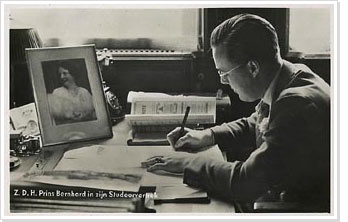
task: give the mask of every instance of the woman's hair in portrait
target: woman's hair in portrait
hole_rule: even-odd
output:
[[[77,77],[78,79],[78,68],[76,62],[77,61],[71,60],[61,60],[63,61],[59,61],[57,68],[57,74],[59,78],[59,67],[61,67],[68,70],[70,74],[74,79],[76,83],[78,82]]]

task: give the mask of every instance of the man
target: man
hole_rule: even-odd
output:
[[[50,108],[56,125],[76,122],[96,120],[96,116],[92,98],[91,94],[89,93],[87,89],[78,86],[73,72],[71,72],[72,68],[70,62],[63,62],[59,64],[58,69],[59,78],[62,84],[62,86],[58,88],[54,89],[52,95],[49,95]]]
[[[330,88],[320,77],[315,74],[306,66],[293,64],[282,59],[280,55],[277,36],[274,28],[269,22],[258,16],[247,14],[241,14],[228,19],[215,28],[211,36],[211,43],[214,61],[222,83],[229,84],[234,91],[239,94],[241,100],[250,102],[261,99],[254,113],[249,117],[201,131],[186,129],[186,134],[179,138],[180,129],[178,128],[168,134],[168,140],[175,149],[184,149],[196,150],[216,144],[222,151],[226,151],[234,161],[230,162],[222,162],[207,158],[197,157],[191,158],[170,156],[159,159],[153,158],[148,160],[149,166],[148,171],[164,170],[179,173],[184,173],[184,182],[191,186],[200,187],[213,194],[229,200],[252,202],[269,190],[275,191],[282,194],[284,199],[309,205],[314,204],[320,205],[320,210],[329,211],[330,185]]]

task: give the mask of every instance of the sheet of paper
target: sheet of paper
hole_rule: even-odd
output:
[[[53,171],[35,172],[26,174],[20,179],[25,181],[42,183],[74,187],[84,187],[101,189],[114,190],[134,192],[138,192],[140,185],[141,175],[134,174],[130,175],[124,174],[112,174],[98,173],[86,171],[75,171],[66,170],[62,171]]]
[[[61,160],[55,168],[55,170],[76,170],[100,172],[111,173],[131,173],[144,175],[142,177],[141,185],[154,186],[161,184],[183,184],[183,179],[182,175],[175,175],[164,172],[151,173],[142,168],[140,163],[153,156],[180,155],[197,155],[208,156],[217,160],[223,161],[223,157],[217,145],[205,151],[195,154],[183,152],[175,152],[170,146],[117,146],[95,145],[93,146],[85,147],[69,151],[65,153]]]

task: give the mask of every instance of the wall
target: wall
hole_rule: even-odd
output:
[[[11,28],[26,27],[31,27],[36,28],[46,47],[47,46],[57,46],[78,45],[86,43],[96,43],[98,48],[108,47],[108,48],[125,46],[125,41],[115,41],[115,39],[122,40],[133,40],[128,46],[139,44],[144,47],[159,48],[190,51],[196,51],[197,47],[198,25],[198,9],[138,9],[76,8],[57,8],[47,7],[45,8],[12,8],[10,11],[10,17],[14,20],[10,23]]]

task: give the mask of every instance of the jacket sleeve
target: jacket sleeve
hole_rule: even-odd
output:
[[[238,161],[230,162],[218,161],[211,159],[203,159],[200,157],[196,157],[184,168],[184,183],[196,187],[200,187],[213,194],[223,198],[231,200],[248,201],[256,199],[269,188],[269,185],[276,184],[283,179],[283,176],[298,171],[301,175],[301,167],[305,167],[312,162],[310,153],[305,157],[297,150],[306,146],[315,124],[319,120],[315,114],[317,110],[314,105],[301,99],[291,98],[293,99],[285,99],[272,107],[274,113],[270,120],[269,126],[263,137],[264,141],[257,149],[253,151],[245,161]],[[247,138],[241,135],[239,130],[234,129],[250,129],[247,120],[243,120],[231,125],[221,126],[230,129],[228,133],[218,134],[217,140],[226,139],[230,139],[234,140],[238,137],[245,140]],[[236,140],[232,144],[238,144]],[[300,165],[303,161],[304,165]]]
[[[263,150],[257,154],[254,152],[245,162],[241,161],[227,162],[214,160],[214,159],[198,157],[194,158],[184,169],[184,183],[194,187],[202,188],[207,191],[212,195],[223,199],[230,200],[249,201],[259,196],[267,189],[267,185],[265,172],[271,170],[269,165],[265,161],[268,148],[266,142],[257,150]]]
[[[213,133],[215,142],[219,147],[222,151],[226,151],[232,158],[241,159],[240,157],[248,155],[256,148],[255,129],[255,125],[257,117],[257,113],[256,112],[247,118],[242,118],[238,120],[229,123],[225,123],[219,126],[212,127],[211,129]]]

